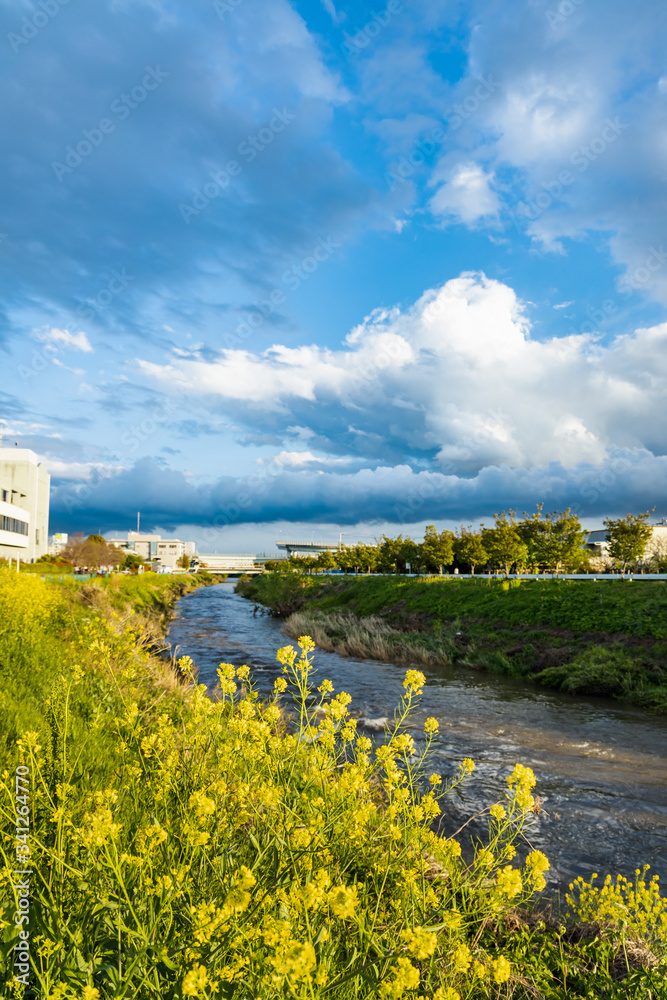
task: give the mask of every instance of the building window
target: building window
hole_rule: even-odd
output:
[[[29,524],[20,520],[2,515],[4,516],[0,516],[0,530],[7,531],[27,536],[29,533]]]
[[[36,545],[39,545],[40,541],[40,533],[39,529],[36,529],[35,536],[35,541]]]

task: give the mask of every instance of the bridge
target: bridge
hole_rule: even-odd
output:
[[[315,554],[327,551],[338,551],[340,548],[340,543],[332,543],[303,542],[281,541],[276,541],[276,545],[278,549],[283,549],[287,552],[288,558],[294,552],[315,553]]]
[[[229,574],[233,575],[240,574],[256,575],[264,572],[263,567],[255,555],[224,554],[212,553],[207,554],[203,553],[197,556],[198,567],[203,570],[215,575]]]

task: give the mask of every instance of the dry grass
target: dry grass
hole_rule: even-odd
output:
[[[310,635],[319,647],[327,651],[334,651],[343,656],[374,659],[385,662],[414,663],[426,664],[431,663],[446,664],[451,662],[446,647],[431,649],[408,640],[405,633],[392,627],[382,617],[370,616],[359,618],[351,614],[336,613],[296,612],[285,621],[284,631],[292,638],[298,638],[303,635]]]

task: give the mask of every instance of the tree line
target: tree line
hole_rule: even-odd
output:
[[[145,561],[138,553],[125,551],[112,542],[108,542],[101,534],[92,534],[86,537],[82,533],[72,535],[68,543],[57,556],[48,555],[40,557],[36,562],[48,564],[61,568],[68,565],[76,569],[88,571],[108,570],[112,571],[117,569],[135,571],[140,567],[151,568],[151,561]],[[177,564],[182,570],[190,567],[190,557],[185,554],[178,559]]]
[[[480,571],[511,573],[548,573],[600,571],[600,567],[591,565],[592,550],[585,548],[589,532],[581,526],[579,519],[569,508],[563,511],[545,512],[541,502],[532,515],[524,512],[521,519],[513,509],[494,514],[494,526],[477,528],[462,526],[456,533],[447,529],[438,531],[434,525],[427,525],[422,542],[400,534],[394,538],[384,535],[373,544],[341,545],[338,550],[327,550],[315,556],[292,556],[287,560],[269,560],[265,569],[278,572],[294,570],[312,572],[339,570],[348,573],[421,573],[438,574],[453,570],[474,574]],[[640,514],[629,514],[621,518],[604,520],[608,545],[605,569],[620,569],[624,575],[630,566],[649,565],[644,557],[647,545],[652,536],[652,528],[647,522],[654,509]],[[667,568],[667,553],[652,559],[655,569]]]

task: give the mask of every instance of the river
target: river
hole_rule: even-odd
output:
[[[647,714],[606,699],[576,698],[533,688],[520,681],[451,667],[419,665],[427,677],[413,734],[417,740],[426,715],[437,717],[440,725],[432,767],[444,775],[452,774],[463,757],[472,757],[477,767],[462,795],[443,802],[443,829],[450,834],[470,815],[504,795],[505,777],[518,761],[533,768],[537,778],[536,794],[542,800],[540,813],[531,819],[526,831],[530,845],[544,851],[551,861],[550,888],[563,888],[575,877],[619,872],[631,878],[635,869],[648,863],[664,885],[667,878],[667,718]],[[194,591],[180,599],[167,638],[178,655],[191,655],[198,669],[200,682],[215,687],[219,662],[250,665],[259,696],[268,696],[281,669],[276,660],[276,649],[293,641],[281,633],[282,622],[265,614],[253,615],[253,604],[234,593],[234,583],[228,582]],[[328,676],[337,691],[346,690],[352,697],[351,712],[370,733],[378,720],[391,716],[401,696],[405,666],[350,658],[316,649],[317,683]]]

